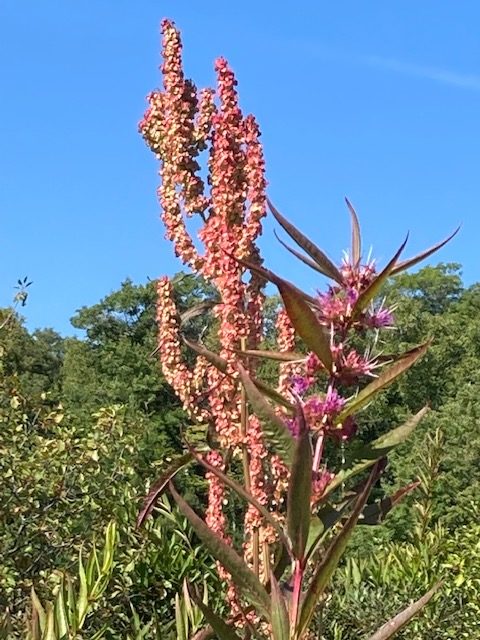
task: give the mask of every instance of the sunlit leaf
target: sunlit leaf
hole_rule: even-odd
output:
[[[357,214],[354,208],[350,202],[348,198],[345,198],[346,203],[350,213],[351,217],[352,236],[351,241],[351,258],[353,265],[358,266],[360,262],[361,256],[361,236],[360,227]]]
[[[69,625],[67,608],[65,600],[64,578],[62,577],[55,603],[55,612],[56,626],[59,639],[62,640],[67,637],[69,630]]]
[[[291,323],[310,351],[315,353],[328,371],[330,371],[332,366],[332,356],[330,346],[330,337],[327,330],[319,321],[309,305],[298,292],[285,281],[279,281],[275,283],[278,288],[284,304],[286,312]]]

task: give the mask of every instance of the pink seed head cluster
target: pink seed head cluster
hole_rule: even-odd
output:
[[[267,455],[258,419],[248,417],[246,435],[241,430],[241,400],[235,367],[234,351],[243,347],[256,348],[263,334],[264,280],[254,273],[247,282],[238,258],[261,264],[256,243],[266,211],[266,192],[265,165],[258,124],[252,115],[244,117],[239,105],[236,79],[226,60],[221,58],[216,61],[217,87],[198,92],[194,84],[184,76],[182,60],[182,46],[179,33],[172,21],[164,20],[162,24],[163,43],[162,66],[163,88],[148,95],[148,108],[139,126],[141,134],[160,162],[160,187],[158,192],[166,234],[183,263],[216,287],[220,299],[212,311],[218,322],[219,355],[227,361],[227,372],[222,372],[200,356],[192,369],[184,361],[179,317],[174,304],[172,285],[165,279],[159,280],[157,317],[159,354],[165,378],[173,387],[191,418],[213,426],[220,450],[232,450],[238,454],[245,445],[249,450],[251,491],[262,504],[266,504],[276,490],[266,461]],[[223,511],[224,491],[213,473],[206,476],[209,484],[207,523],[218,534],[228,540],[226,519]],[[251,560],[254,532],[259,532],[262,540],[272,535],[255,509],[249,508],[245,520],[245,556]],[[188,230],[189,220],[195,214],[202,220],[195,241]],[[223,460],[218,450],[209,454],[209,463],[221,468]],[[229,581],[229,596],[233,611],[239,611],[233,583]],[[207,180],[203,180],[201,166],[206,167]],[[204,152],[207,160],[200,164]],[[223,568],[222,576],[230,580]]]

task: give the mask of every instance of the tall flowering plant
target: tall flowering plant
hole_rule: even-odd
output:
[[[159,194],[166,234],[181,261],[218,288],[218,301],[211,306],[218,325],[218,352],[186,338],[174,301],[172,285],[166,277],[158,281],[158,350],[164,375],[181,399],[190,423],[206,425],[214,436],[200,448],[191,446],[186,429],[185,451],[152,486],[138,517],[139,526],[149,516],[160,494],[167,489],[199,537],[218,562],[218,570],[226,585],[227,617],[220,617],[193,588],[191,595],[205,616],[206,627],[194,638],[307,640],[314,616],[325,597],[332,576],[357,524],[376,524],[416,483],[378,502],[368,502],[371,491],[385,468],[389,451],[407,439],[426,412],[426,408],[376,440],[351,448],[355,453],[336,466],[326,453],[354,439],[361,426],[360,411],[427,352],[428,343],[396,356],[383,356],[378,348],[382,332],[395,325],[393,311],[378,297],[385,280],[436,252],[449,238],[411,259],[400,260],[406,240],[383,269],[362,257],[361,235],[356,211],[347,200],[352,224],[351,249],[339,266],[279,213],[267,199],[264,161],[257,122],[240,111],[235,76],[224,59],[216,60],[217,88],[200,91],[184,76],[179,33],[172,22],[163,21],[163,89],[150,93],[148,110],[140,124],[140,132],[160,162],[161,184]],[[326,290],[311,296],[264,267],[256,243],[267,208],[297,247],[283,243],[288,251],[332,282]],[[209,499],[203,517],[195,512],[176,489],[175,476],[193,461],[204,467]],[[264,285],[269,281],[277,286],[283,304],[276,317],[277,350],[262,351]],[[241,549],[233,546],[232,529],[223,507],[232,491],[246,503]],[[378,630],[371,640],[388,639],[434,595],[436,587]],[[266,357],[279,363],[277,385],[270,386],[258,376],[258,363]],[[188,219],[196,216],[201,221],[196,241],[188,230]],[[231,472],[236,458],[241,461],[243,480]],[[187,348],[197,356],[192,367],[185,358]]]

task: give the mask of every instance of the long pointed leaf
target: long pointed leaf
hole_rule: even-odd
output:
[[[55,624],[54,609],[52,604],[48,602],[47,606],[46,621],[46,628],[44,633],[41,640],[59,640],[55,632]]]
[[[371,472],[367,482],[357,499],[354,509],[340,531],[329,546],[320,564],[314,572],[301,609],[299,627],[298,637],[302,637],[308,628],[318,602],[339,563],[354,529],[356,523],[361,513],[373,486],[380,474],[378,463]]]
[[[251,569],[245,563],[235,550],[210,529],[206,524],[177,492],[172,482],[169,482],[169,489],[181,513],[186,517],[196,534],[210,552],[225,568],[232,576],[233,580],[243,593],[244,597],[248,600],[268,619],[270,614],[270,601],[267,592]]]
[[[206,620],[210,625],[218,637],[219,640],[241,640],[241,638],[232,626],[228,624],[198,597],[194,594],[192,594],[192,598],[197,606],[202,612]]]
[[[62,575],[62,578],[57,595],[55,603],[55,615],[57,631],[59,640],[63,640],[67,637],[69,629],[68,615],[65,600],[65,589],[64,578]]]
[[[363,389],[351,400],[346,405],[344,409],[338,416],[338,423],[340,424],[350,415],[357,412],[370,402],[378,392],[389,386],[402,374],[415,364],[420,358],[424,356],[430,344],[430,341],[410,350],[398,358],[394,364],[383,370],[379,376]]]
[[[388,496],[379,501],[366,505],[358,521],[358,525],[377,525],[383,522],[390,511],[409,493],[415,489],[420,485],[420,481],[416,481],[403,487],[390,496]]]
[[[419,612],[426,606],[441,585],[441,582],[439,582],[421,598],[411,604],[380,628],[369,640],[387,640],[392,637],[402,628]]]
[[[33,586],[32,585],[31,594],[32,610],[36,612],[38,617],[38,622],[40,630],[43,634],[46,624],[46,614],[45,610],[40,601]]]
[[[77,601],[77,619],[79,628],[82,628],[88,609],[88,587],[84,564],[82,557],[82,551],[80,548],[78,566],[79,584],[79,593]]]
[[[276,231],[274,231],[274,235],[283,247],[298,259],[302,262],[322,275],[326,275],[324,268],[320,267],[317,262],[313,260],[299,251],[294,248],[290,246],[280,238]]]
[[[315,353],[328,371],[330,371],[332,366],[332,356],[330,346],[330,338],[324,326],[320,323],[315,314],[299,293],[285,281],[280,280],[275,283],[278,288],[286,309],[287,314],[291,323],[310,351]]]
[[[355,266],[359,265],[361,258],[361,236],[360,227],[357,214],[354,208],[347,197],[345,200],[351,216],[352,233],[351,248],[351,256],[352,262]]]
[[[182,341],[198,355],[202,356],[212,364],[223,373],[227,373],[228,367],[228,362],[223,358],[214,352],[210,351],[202,345],[196,342],[191,341],[184,337]]]
[[[191,448],[190,449],[198,463],[211,473],[217,476],[225,485],[229,487],[258,510],[261,515],[267,520],[270,525],[274,528],[283,544],[289,549],[290,545],[280,524],[264,506],[248,491],[240,484],[224,473],[220,469],[209,464],[203,457],[198,454]]]
[[[290,628],[289,617],[285,600],[278,583],[274,576],[271,577],[271,614],[272,626],[273,640],[290,640]]]
[[[301,413],[296,417],[300,422],[300,432],[297,439],[291,469],[287,501],[287,529],[295,558],[302,561],[307,543],[311,516],[312,468],[312,448],[308,429],[305,423],[304,417]]]
[[[306,355],[298,352],[284,351],[260,350],[253,350],[234,350],[237,354],[244,357],[263,358],[281,362],[302,362],[306,357]]]
[[[325,253],[321,250],[302,233],[292,224],[282,216],[268,199],[269,207],[276,220],[297,244],[309,255],[314,259],[323,274],[341,284],[343,280],[341,273],[332,261],[327,257]]]
[[[170,481],[177,473],[188,465],[193,459],[192,453],[188,452],[178,458],[164,471],[160,477],[152,486],[148,494],[144,500],[137,518],[136,526],[141,527],[153,509],[157,500],[164,491]]]
[[[278,286],[277,282],[281,281],[286,283],[297,292],[297,294],[310,304],[313,307],[319,308],[319,303],[317,299],[309,295],[294,285],[294,284],[283,279],[271,271],[264,268],[249,261],[237,258],[234,256],[230,256],[233,258],[240,264],[246,268]]]
[[[359,296],[352,310],[352,316],[354,319],[358,317],[378,294],[388,278],[391,275],[394,268],[397,263],[398,259],[406,245],[408,240],[408,233],[406,238],[391,260],[389,262],[370,284]]]
[[[448,243],[460,230],[460,226],[455,229],[455,230],[452,234],[442,241],[438,243],[430,248],[411,258],[401,262],[396,265],[391,271],[391,275],[395,275],[417,264],[427,258]]]
[[[294,443],[294,439],[284,421],[274,410],[259,391],[246,371],[240,364],[237,364],[237,368],[242,383],[248,398],[254,410],[261,420],[262,430],[265,436],[266,441],[274,447],[286,464],[290,465],[293,459]]]
[[[196,342],[194,342],[184,338],[184,343],[199,355],[203,356],[207,360],[223,373],[228,375],[228,363],[225,359]],[[265,395],[285,407],[293,410],[293,406],[279,393],[261,380],[251,377],[252,380],[256,387]]]
[[[415,429],[421,420],[430,409],[426,406],[404,423],[357,450],[353,459],[349,461],[349,466],[337,474],[328,486],[324,494],[327,495],[333,491],[349,479],[373,465],[377,460],[386,456],[391,450],[405,441]]]

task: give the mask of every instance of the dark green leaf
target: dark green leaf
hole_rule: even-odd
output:
[[[241,637],[236,632],[234,627],[227,623],[218,615],[193,591],[191,594],[192,599],[200,610],[201,610],[206,620],[213,629],[219,640],[241,640]]]
[[[377,525],[383,522],[390,511],[409,493],[415,489],[421,484],[418,480],[400,489],[392,495],[386,497],[379,501],[366,505],[358,521],[358,525]]]

